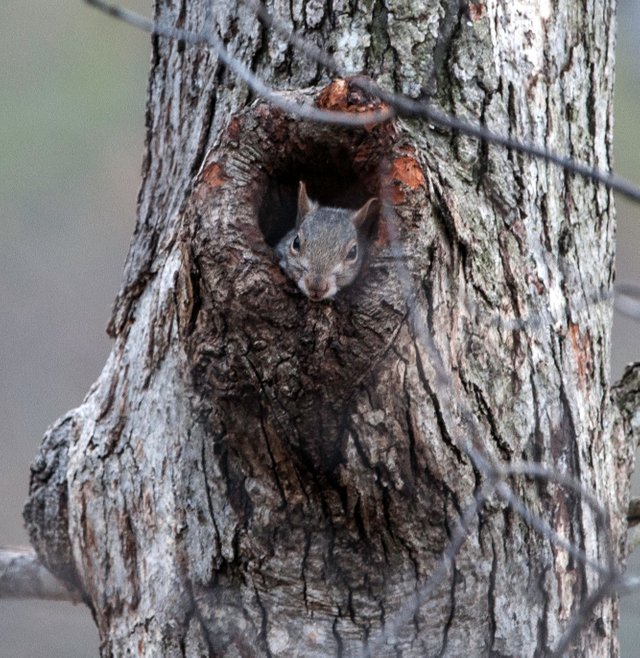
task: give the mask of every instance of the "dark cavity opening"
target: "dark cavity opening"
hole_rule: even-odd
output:
[[[297,211],[297,200],[299,181],[305,182],[309,197],[325,206],[357,209],[373,196],[378,196],[378,170],[367,170],[354,164],[352,153],[346,148],[327,149],[323,144],[311,144],[297,157],[293,156],[284,162],[279,162],[272,170],[267,172],[261,200],[258,211],[258,222],[267,244],[274,247],[286,233],[295,226]]]

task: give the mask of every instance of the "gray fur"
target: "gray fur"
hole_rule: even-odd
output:
[[[300,289],[303,293],[313,301],[319,301],[330,298],[354,281],[360,271],[366,250],[367,243],[363,229],[365,222],[362,215],[368,213],[370,201],[358,211],[320,206],[312,202],[307,198],[303,183],[301,183],[298,205],[298,226],[286,234],[278,244],[276,248],[280,266],[285,273]],[[292,245],[297,235],[299,240],[299,247],[297,251]],[[351,250],[355,245],[357,254],[355,258],[349,258]],[[305,215],[301,210],[308,210]],[[357,229],[356,224],[362,228]]]

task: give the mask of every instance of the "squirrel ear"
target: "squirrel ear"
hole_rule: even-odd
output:
[[[359,230],[365,227],[376,215],[379,209],[378,206],[378,199],[375,196],[366,202],[361,208],[356,211],[352,217],[352,221],[355,228]]]
[[[309,199],[307,195],[306,186],[304,182],[300,180],[299,187],[298,196],[297,217],[296,226],[299,226],[301,219],[317,207],[317,204]]]

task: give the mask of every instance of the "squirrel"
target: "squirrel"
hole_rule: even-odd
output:
[[[356,279],[366,254],[369,230],[376,198],[371,198],[358,210],[323,206],[309,199],[305,184],[301,181],[299,185],[296,226],[277,243],[276,251],[281,269],[309,299],[315,302],[329,299]]]

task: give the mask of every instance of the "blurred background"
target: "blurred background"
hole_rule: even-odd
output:
[[[150,48],[148,36],[91,9],[80,0],[63,2],[0,0],[0,488],[0,545],[27,544],[20,513],[27,494],[29,468],[48,425],[69,409],[78,405],[102,368],[111,346],[104,331],[120,281],[129,240],[134,228],[136,200],[144,142],[144,109]],[[34,601],[0,601],[0,658],[77,658],[98,656],[98,636],[85,606]],[[617,173],[640,183],[640,131],[637,124],[640,101],[640,2],[620,0],[616,81],[615,160]],[[640,283],[640,207],[618,198],[617,280]],[[640,359],[640,323],[615,314],[611,376],[618,380],[626,363]],[[621,656],[637,656],[640,643],[640,593],[622,600]],[[148,15],[150,2],[128,0],[125,6]],[[630,559],[629,571],[640,577],[640,551]]]

